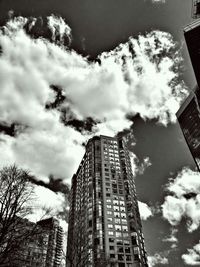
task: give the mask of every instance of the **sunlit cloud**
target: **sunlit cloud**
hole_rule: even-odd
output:
[[[182,257],[183,260],[186,265],[199,266],[200,266],[200,243],[196,244],[192,249],[187,249],[187,253],[183,254]]]
[[[2,51],[0,58],[0,123],[8,126],[14,123],[19,126],[15,136],[11,136],[1,133],[0,138],[0,149],[5,152],[0,155],[0,167],[14,162],[22,167],[29,169],[38,177],[45,180],[51,174],[63,178],[69,179],[75,171],[84,153],[84,147],[81,145],[94,135],[101,134],[113,135],[125,129],[129,129],[132,123],[127,117],[138,114],[145,119],[156,119],[164,125],[175,121],[175,113],[186,94],[186,87],[179,77],[178,68],[182,60],[175,44],[170,34],[158,31],[151,32],[143,36],[139,35],[138,39],[131,38],[125,43],[120,45],[112,51],[103,53],[99,56],[97,61],[92,62],[62,44],[63,37],[71,38],[71,30],[62,18],[58,18],[52,15],[48,20],[48,27],[52,34],[52,41],[42,38],[34,38],[27,34],[27,28],[31,30],[36,22],[33,18],[30,22],[27,18],[20,17],[12,19],[0,30],[0,44]],[[93,118],[96,123],[90,132],[86,131],[79,132],[67,123],[71,119],[85,120],[89,117]],[[46,109],[47,104],[55,102],[57,98],[56,94],[52,89],[52,85],[59,87],[62,92],[64,101],[54,108]],[[150,164],[149,160],[145,158],[144,167]],[[65,121],[60,120],[65,113]],[[54,43],[55,38],[58,42]]]
[[[200,174],[185,167],[181,172],[179,172],[176,178],[170,180],[170,181],[166,188],[169,193],[165,198],[165,200],[162,206],[162,210],[163,216],[173,227],[179,224],[183,218],[186,218],[187,226],[189,233],[195,230],[199,227],[200,223]]]

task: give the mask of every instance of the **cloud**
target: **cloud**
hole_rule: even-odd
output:
[[[57,193],[54,192],[49,189],[42,186],[34,185],[33,189],[32,208],[33,206],[32,213],[27,216],[28,219],[32,221],[37,221],[45,218],[48,217],[48,218],[53,216],[59,218],[58,214],[64,210],[66,205],[67,205],[64,194],[59,192]]]
[[[171,225],[175,226],[179,224],[182,218],[186,218],[188,231],[191,232],[195,230],[199,227],[200,223],[200,174],[185,167],[181,172],[180,171],[175,179],[171,179],[166,188],[170,195],[166,196],[164,202],[162,206],[162,212],[163,216]]]
[[[141,162],[138,158],[133,152],[130,152],[131,163],[132,167],[133,174],[134,176],[138,175],[142,175],[148,167],[150,167],[152,164],[149,157],[142,158],[144,159]]]
[[[55,40],[58,39],[60,43],[64,43],[64,39],[67,37],[71,43],[71,28],[67,25],[62,17],[58,17],[52,14],[52,15],[47,17],[47,22],[50,29],[52,33],[52,37],[53,41],[57,41]]]
[[[163,242],[167,242],[172,243],[171,246],[172,249],[175,249],[177,246],[178,240],[176,236],[176,235],[178,231],[178,229],[174,228],[173,229],[172,227],[171,232],[169,236],[164,238],[163,241]]]
[[[179,80],[178,67],[181,63],[181,58],[170,34],[158,31],[151,32],[137,39],[131,38],[125,43],[119,45],[116,49],[99,55],[98,60],[92,62],[60,43],[53,43],[43,38],[33,38],[25,32],[25,28],[33,28],[37,21],[19,17],[11,20],[0,30],[0,44],[2,52],[0,56],[0,124],[10,125],[14,123],[19,125],[16,135],[12,137],[1,132],[0,139],[0,149],[5,152],[0,155],[0,166],[14,162],[22,167],[29,169],[38,177],[45,180],[51,174],[59,177],[70,178],[75,171],[84,153],[82,144],[95,134],[102,134],[113,135],[131,126],[132,122],[127,119],[127,115],[139,114],[143,118],[155,119],[164,124],[175,121],[175,113],[186,94],[185,84]],[[48,20],[48,26],[51,30],[53,39],[57,38],[61,42],[63,37],[70,37],[71,31],[62,18],[51,16]],[[90,133],[87,131],[79,132],[67,125],[67,121],[72,119],[83,120],[92,117],[97,122]],[[56,108],[46,109],[47,104],[55,102],[57,96],[51,85],[57,86],[62,89],[63,101]],[[61,120],[64,111],[65,117],[65,125]]]
[[[150,217],[153,216],[153,212],[151,207],[149,207],[146,203],[139,201],[138,202],[139,209],[140,215],[142,220],[146,220]]]
[[[156,4],[161,3],[162,3],[162,4],[166,2],[165,0],[152,0],[152,3]]]
[[[157,253],[152,256],[148,256],[148,261],[149,267],[152,267],[157,265],[158,264],[160,265],[158,266],[168,264],[168,259],[164,256],[158,253]]]
[[[200,243],[199,243],[196,245],[191,249],[187,249],[187,253],[182,255],[182,258],[185,264],[195,266],[200,266]]]

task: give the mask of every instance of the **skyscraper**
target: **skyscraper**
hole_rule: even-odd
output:
[[[67,266],[71,266],[88,267],[92,266],[139,267],[144,267],[148,266],[141,223],[136,194],[134,179],[131,168],[130,156],[126,144],[122,138],[113,138],[105,136],[96,136],[89,140],[86,146],[86,151],[76,173],[72,179],[71,195],[69,221],[67,255]]]
[[[184,28],[184,34],[187,46],[191,61],[198,85],[200,86],[200,19],[196,19],[198,20],[195,20],[190,24]]]
[[[198,86],[197,86],[192,90],[187,98],[180,108],[176,115],[186,141],[199,171],[200,171],[200,88],[200,29],[200,19],[196,19],[190,24],[184,28],[184,34],[191,61],[193,67],[197,82]],[[196,18],[200,17],[200,0],[193,0],[193,17]]]
[[[176,115],[184,136],[198,169],[200,172],[200,90],[197,86],[190,94],[180,108]]]

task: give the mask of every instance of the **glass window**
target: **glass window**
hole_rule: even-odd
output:
[[[110,229],[114,227],[113,226],[112,224],[108,224],[108,228]]]
[[[116,232],[116,237],[121,237],[122,235],[122,233],[120,232]]]
[[[121,226],[119,225],[115,225],[115,229],[121,231]]]
[[[122,226],[122,230],[124,231],[128,231],[128,227],[126,226]]]
[[[108,231],[108,235],[114,235],[114,232],[112,231]]]
[[[120,213],[118,212],[114,212],[114,216],[117,217],[121,216],[120,215]]]

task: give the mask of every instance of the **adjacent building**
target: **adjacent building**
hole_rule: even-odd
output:
[[[193,157],[199,171],[200,171],[200,90],[197,86],[189,95],[185,101],[180,108],[176,115],[180,126],[191,153]]]
[[[89,140],[86,146],[86,151],[76,173],[72,179],[68,235],[67,258],[67,267],[76,266],[82,267],[99,266],[132,267],[148,267],[146,251],[144,245],[144,240],[137,199],[134,178],[132,172],[129,153],[125,141],[121,138],[114,138],[106,136],[96,136]]]
[[[60,267],[63,254],[63,229],[59,225],[58,219],[53,218],[43,220],[39,221],[36,224],[26,219],[20,219],[20,223],[18,223],[18,227],[15,232],[16,238],[15,238],[17,246],[13,249],[12,253],[9,258],[2,267]],[[20,237],[20,242],[18,245],[18,237]]]
[[[197,86],[192,90],[187,98],[180,108],[176,115],[184,136],[197,167],[200,172],[200,88],[200,29],[200,19],[198,19],[200,16],[200,0],[193,0],[193,18],[198,18],[190,24],[184,28],[184,34],[188,50],[193,68],[196,78]]]
[[[196,78],[198,86],[200,86],[200,19],[196,19],[198,20],[195,20],[190,24],[184,28],[184,34],[188,50],[193,68]]]

